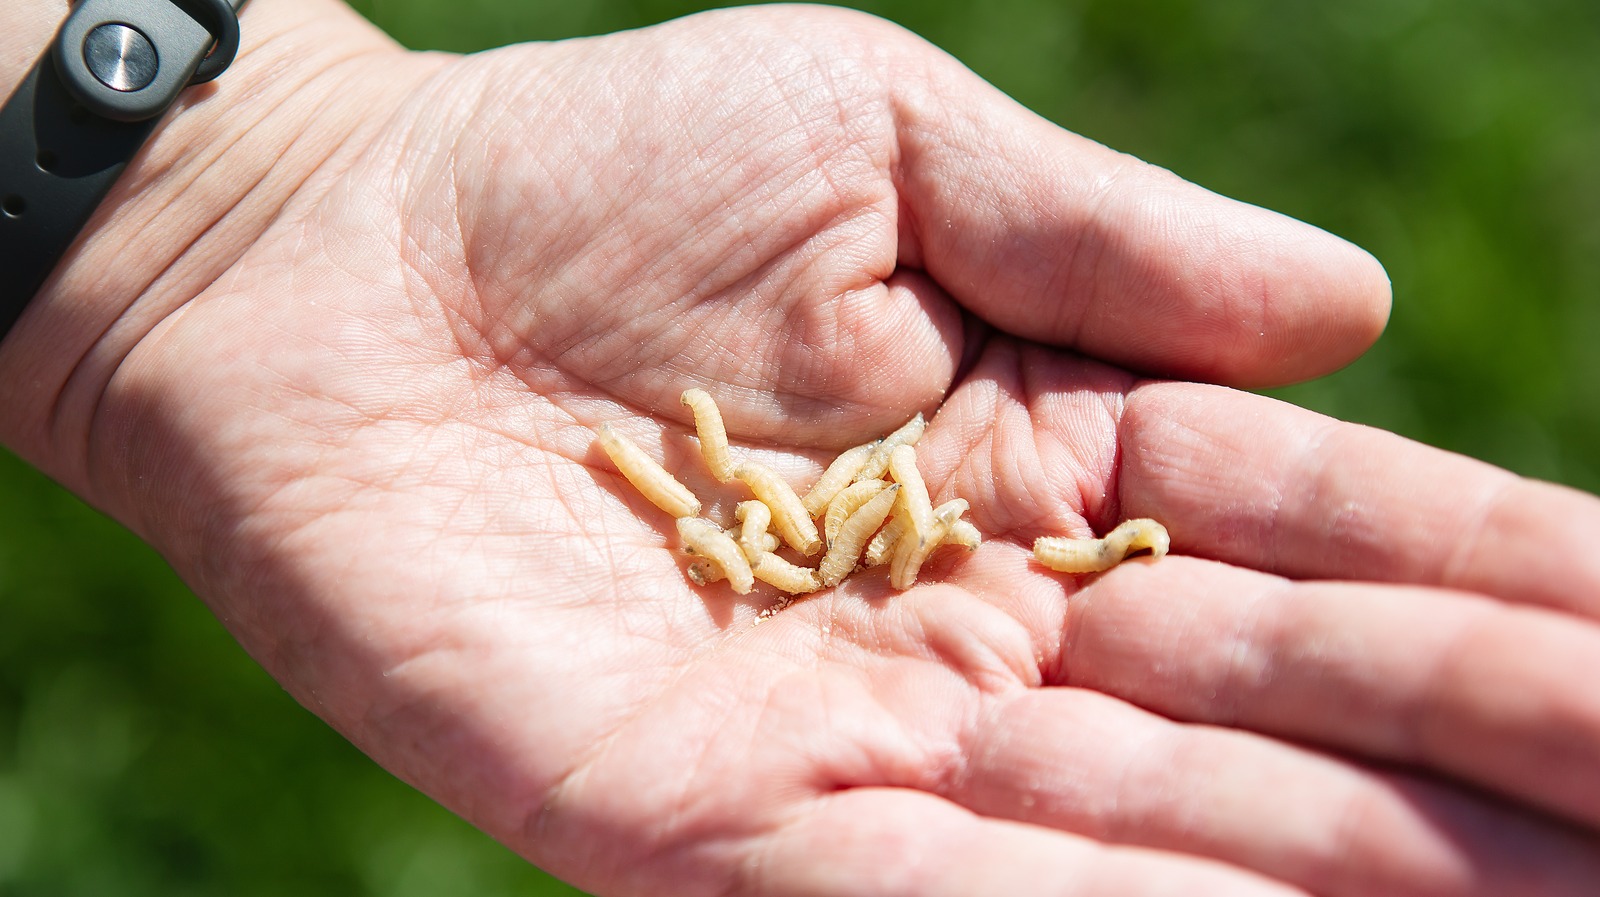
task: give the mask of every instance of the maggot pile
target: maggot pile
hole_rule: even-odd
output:
[[[917,463],[916,445],[926,426],[920,414],[886,437],[842,452],[803,497],[772,469],[752,460],[734,462],[720,411],[709,393],[697,388],[684,391],[682,401],[692,411],[703,460],[719,483],[742,482],[754,496],[735,507],[736,524],[728,529],[700,515],[702,504],[688,488],[638,446],[605,423],[599,429],[598,442],[625,478],[657,507],[674,517],[683,552],[691,558],[686,573],[697,586],[725,580],[736,593],[749,593],[758,579],[794,596],[837,585],[855,571],[888,564],[890,585],[899,591],[911,588],[930,555],[947,545],[974,551],[982,540],[977,529],[964,518],[969,503],[958,498],[934,507]],[[1151,519],[1128,520],[1101,539],[1039,538],[1034,554],[1043,565],[1070,573],[1096,572],[1113,566],[1131,553],[1147,549],[1155,558],[1164,555],[1169,544],[1165,528]],[[778,553],[782,544],[806,558],[821,557],[815,567],[792,562]]]

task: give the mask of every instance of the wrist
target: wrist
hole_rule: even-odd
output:
[[[8,94],[42,52],[69,11],[68,0],[13,0],[0,6],[0,91]]]
[[[93,420],[103,396],[133,347],[227,273],[270,224],[341,151],[349,151],[378,79],[355,77],[377,59],[400,59],[399,48],[340,4],[326,0],[253,0],[241,17],[243,40],[236,62],[218,81],[185,91],[120,178],[0,346],[0,441],[92,501]],[[7,95],[46,47],[67,10],[66,3],[19,0],[0,12],[0,67]]]

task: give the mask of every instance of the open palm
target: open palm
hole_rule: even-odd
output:
[[[1345,363],[1377,333],[1388,298],[1381,272],[1364,254],[1312,228],[1217,197],[1039,121],[930,48],[882,23],[832,11],[780,8],[704,16],[643,32],[452,59],[356,60],[340,75],[356,86],[408,72],[404,100],[372,103],[344,150],[313,169],[285,208],[209,288],[160,317],[118,368],[95,412],[106,476],[98,499],[159,545],[255,656],[297,696],[389,768],[554,873],[603,894],[1578,894],[1600,878],[1600,702],[1561,674],[1600,652],[1600,567],[1578,548],[1600,536],[1596,501],[1234,391],[1133,375],[1254,385],[1309,376]],[[616,419],[726,519],[741,494],[702,471],[677,394],[695,384],[719,398],[736,447],[804,484],[834,452],[938,409],[919,454],[935,498],[965,497],[987,542],[975,555],[940,555],[919,586],[900,594],[870,572],[755,624],[775,595],[689,586],[668,518],[634,493],[593,444],[597,425]],[[1132,515],[1162,518],[1180,555],[1084,581],[1038,569],[1026,549],[1037,535],[1098,530]]]

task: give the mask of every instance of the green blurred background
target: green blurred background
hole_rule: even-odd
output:
[[[1525,473],[1600,491],[1600,91],[1600,7],[1591,0],[1343,0],[1337,3],[1015,0],[965,3],[904,1],[860,4],[925,36],[1031,107],[1066,126],[1224,193],[1311,221],[1373,250],[1392,274],[1397,302],[1389,331],[1370,354],[1340,374],[1278,394],[1343,418],[1375,424]],[[239,649],[150,551],[9,456],[0,452],[0,895],[574,895],[382,772],[286,697]],[[463,0],[356,0],[357,8],[409,46],[461,50],[641,26],[702,8],[679,2]]]

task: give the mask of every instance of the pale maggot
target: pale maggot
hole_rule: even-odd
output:
[[[1100,572],[1115,566],[1133,552],[1148,550],[1153,558],[1162,558],[1170,547],[1170,536],[1163,525],[1150,518],[1136,518],[1122,522],[1102,539],[1072,539],[1064,537],[1041,537],[1034,542],[1033,553],[1040,563],[1054,571],[1080,574]]]
[[[739,545],[734,538],[710,521],[695,517],[680,517],[676,522],[684,552],[711,561],[721,568],[723,575],[727,577],[730,587],[739,594],[747,594],[753,586],[753,574],[749,563]]]
[[[882,480],[867,480],[852,484],[839,492],[827,506],[822,527],[825,543],[831,546],[836,539],[839,531],[851,515],[890,485]]]
[[[821,550],[822,544],[816,527],[792,487],[773,470],[757,462],[745,461],[735,469],[734,476],[748,485],[757,498],[767,505],[771,514],[773,527],[782,540],[806,556],[814,555]]]
[[[867,461],[857,473],[855,479],[861,480],[882,478],[888,469],[890,455],[898,445],[913,445],[920,439],[926,427],[925,419],[919,412],[913,419],[877,443]]]
[[[702,505],[691,491],[633,442],[618,432],[607,422],[599,427],[598,440],[603,449],[626,479],[643,495],[659,508],[674,517],[692,517],[699,514]]]
[[[719,482],[728,482],[732,479],[734,466],[730,453],[725,426],[719,409],[713,398],[702,389],[692,388],[682,393],[681,402],[691,409],[702,455],[708,468]]]
[[[890,515],[902,486],[897,484],[880,491],[857,509],[839,529],[820,565],[818,575],[822,585],[831,587],[838,584],[855,568],[868,541]]]

